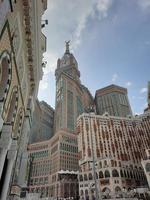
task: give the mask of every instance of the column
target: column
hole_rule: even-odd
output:
[[[25,118],[23,125],[22,133],[19,151],[20,155],[22,155],[21,158],[20,163],[20,167],[18,179],[18,184],[22,187],[26,187],[27,185],[27,174],[26,174],[28,166],[28,157],[27,146],[29,138],[30,128],[30,117],[27,115]]]
[[[0,199],[2,200],[6,200],[7,199],[7,195],[10,184],[11,175],[12,175],[13,166],[16,156],[17,151],[16,150],[17,143],[16,141],[12,141],[11,149],[9,150],[7,155],[8,163],[6,171],[6,174],[4,183]]]
[[[3,169],[4,164],[7,151],[6,149],[1,148],[0,151],[0,180],[1,178],[1,177]]]
[[[0,132],[2,130],[3,122],[3,120],[1,114],[0,115]]]
[[[69,197],[71,197],[70,192],[71,183],[69,181]]]
[[[13,160],[9,160],[8,163],[8,165],[6,173],[5,182],[4,183],[2,192],[0,200],[1,199],[2,200],[6,200],[7,196],[8,189],[9,187],[9,183],[12,171],[13,165]]]
[[[0,102],[0,132],[2,130],[3,122],[2,114],[3,108],[3,102]]]
[[[7,151],[10,147],[12,139],[11,140],[12,126],[9,124],[4,124],[2,130],[2,132],[0,140],[0,179],[2,174],[5,158],[7,153]]]

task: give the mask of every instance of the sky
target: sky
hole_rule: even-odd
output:
[[[65,43],[66,40],[71,40],[70,50],[74,55],[78,63],[78,67],[81,74],[81,82],[88,88],[94,97],[96,90],[111,84],[115,84],[127,88],[129,100],[134,114],[140,114],[147,105],[147,83],[150,79],[150,0],[48,0],[48,7],[42,19],[48,19],[48,24],[42,30],[47,38],[47,50],[44,56],[43,60],[47,62],[44,72],[43,78],[40,84],[38,98],[45,101],[54,108],[55,106],[55,72],[57,59],[62,57],[64,53]]]

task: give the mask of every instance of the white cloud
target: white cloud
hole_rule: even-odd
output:
[[[62,50],[63,44],[65,40],[71,40],[71,49],[75,49],[79,46],[82,41],[82,34],[85,29],[86,29],[87,23],[89,18],[96,18],[97,20],[101,20],[104,18],[106,18],[113,2],[113,0],[74,0],[60,0],[62,1],[50,0],[52,1],[48,1],[48,8],[44,17],[44,19],[48,19],[48,26],[45,27],[44,31],[48,38],[47,43],[48,41],[48,51],[54,53],[59,52],[60,55],[62,55]]]
[[[113,1],[111,0],[98,0],[97,3],[97,10],[99,11],[99,15],[100,19],[103,18],[107,17],[108,15],[108,11],[109,9],[112,5]]]
[[[116,74],[113,74],[112,78],[112,82],[115,82],[117,80],[118,76],[118,74],[114,73]]]
[[[44,74],[48,74],[50,72],[54,73],[55,69],[56,69],[58,56],[59,55],[55,54],[52,52],[47,51],[44,55],[44,60],[46,63],[46,65],[44,69],[43,67]]]
[[[108,2],[112,2],[112,0],[61,0],[59,1],[54,0],[48,1],[48,7],[42,19],[48,19],[48,25],[42,29],[43,33],[47,36],[47,51],[44,55],[43,61],[47,63],[45,68],[43,69],[44,73],[43,78],[40,82],[39,90],[45,91],[48,87],[48,73],[54,73],[57,65],[57,59],[63,55],[64,50],[64,42],[67,40],[71,40],[70,50],[73,52],[82,42],[82,36],[83,32],[86,28],[89,18],[93,18],[98,20],[102,20],[102,19],[107,17],[111,4]],[[101,18],[98,18],[100,14]]]
[[[48,87],[48,75],[46,73],[44,76],[43,74],[43,79],[40,81],[39,90],[46,90]]]
[[[138,0],[138,3],[139,5],[143,10],[150,9],[150,0]]]
[[[129,81],[124,84],[128,87],[132,85],[132,82]]]
[[[140,93],[142,94],[147,92],[147,88],[141,88]]]

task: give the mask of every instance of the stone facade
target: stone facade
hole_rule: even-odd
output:
[[[41,26],[41,17],[46,7],[46,1],[40,1],[37,3],[34,1],[23,0],[19,1],[9,1],[5,0],[0,2],[0,13],[2,14],[0,20],[0,200],[6,200],[7,196],[11,196],[12,192],[12,186],[19,183],[19,176],[20,170],[19,166],[21,166],[23,162],[23,155],[26,149],[29,135],[29,131],[31,123],[31,116],[34,99],[37,95],[39,82],[42,77],[42,55],[45,50],[45,37],[41,32],[41,27],[38,31],[40,32],[35,31],[37,25]],[[40,55],[39,60],[35,59],[34,55]],[[33,9],[36,3],[39,11]],[[22,180],[22,184],[26,184],[25,179]],[[21,171],[24,178],[25,171]],[[36,21],[35,25],[33,22],[34,17]],[[26,157],[25,163],[27,163],[28,158]],[[38,42],[38,46],[34,45]],[[29,127],[25,127],[28,123]],[[32,34],[34,31],[34,37]]]
[[[77,139],[75,135],[65,131],[60,131],[56,134],[49,140],[42,142],[32,144],[28,145],[28,150],[31,160],[30,176],[29,185],[29,192],[34,193],[39,193],[41,197],[57,197],[72,196],[76,197],[78,194],[78,182],[77,178],[78,170],[78,158]]]
[[[142,160],[142,165],[146,176],[149,187],[150,189],[150,149],[146,149],[146,155],[145,159]]]
[[[54,122],[54,109],[45,102],[44,101],[38,102],[40,101],[36,100],[34,106],[35,104],[35,108],[33,114],[32,126],[31,131],[29,143],[36,143],[41,141],[48,140],[54,135],[54,128],[53,130]]]
[[[112,196],[116,195],[123,195],[123,189],[130,190],[140,187],[147,187],[147,183],[145,174],[141,164],[141,159],[144,159],[146,155],[145,153],[145,149],[150,148],[150,112],[148,112],[136,117],[128,118],[123,118],[111,116],[107,114],[102,116],[91,113],[83,114],[78,118],[77,125],[78,139],[79,161],[79,185],[80,195],[85,198],[89,198],[94,195],[95,185],[95,180],[97,181],[98,189],[104,195]]]
[[[49,139],[48,141],[41,142],[28,145],[28,149],[30,160],[30,168],[29,187],[29,192],[32,193],[39,193],[41,197],[45,197],[48,196],[49,190],[50,189],[49,176],[51,168],[51,151],[50,153],[51,147]]]

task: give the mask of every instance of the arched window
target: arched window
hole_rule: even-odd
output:
[[[104,163],[104,167],[108,166],[107,165],[107,161],[105,159]]]
[[[10,79],[9,75],[11,67],[10,61],[10,57],[7,51],[4,51],[0,57],[0,98],[2,101],[4,97],[8,87],[7,85],[9,84],[9,77]]]
[[[89,173],[89,180],[93,180],[93,177],[91,173]]]
[[[130,178],[133,178],[133,175],[131,170],[130,173]]]
[[[7,51],[3,51],[1,55],[0,56],[0,98],[2,110],[1,108],[1,114],[3,111],[3,107],[5,103],[5,100],[7,96],[10,86],[12,74],[11,65],[11,59],[9,53]]]
[[[124,177],[123,171],[121,169],[120,171],[121,177]]]
[[[111,160],[111,167],[114,167],[114,160]]]
[[[150,172],[150,163],[146,163],[145,167],[146,171],[146,172]]]
[[[112,191],[108,188],[106,187],[104,188],[103,188],[102,192],[108,194]]]
[[[117,192],[121,191],[121,189],[118,185],[115,189],[115,192]]]
[[[88,196],[88,190],[86,188],[85,192],[85,195]]]
[[[113,170],[112,171],[112,177],[119,177],[119,172],[115,169]]]
[[[125,170],[124,173],[124,175],[127,179],[127,174]]]
[[[115,189],[115,194],[116,192],[117,197],[122,197],[121,190],[121,189],[118,185]]]
[[[105,172],[105,178],[106,178],[110,177],[110,173],[107,169]]]
[[[103,163],[99,162],[99,168],[102,168],[102,164]]]
[[[135,172],[136,178],[137,181],[138,179],[138,174],[139,173]]]
[[[84,181],[87,181],[88,180],[87,175],[88,174],[84,174]]]
[[[9,103],[10,106],[9,109],[7,116],[7,118],[6,122],[12,123],[12,121],[13,123],[16,116],[17,109],[18,103],[18,88],[15,86],[12,91],[12,92]]]
[[[128,171],[127,172],[127,177],[130,178],[130,175]]]
[[[133,178],[136,179],[136,176],[134,170],[133,173]]]
[[[98,175],[96,171],[96,179],[98,179]]]
[[[104,178],[103,172],[101,170],[99,173],[99,178]]]
[[[80,182],[81,181],[83,181],[83,176],[81,174],[79,177]]]

